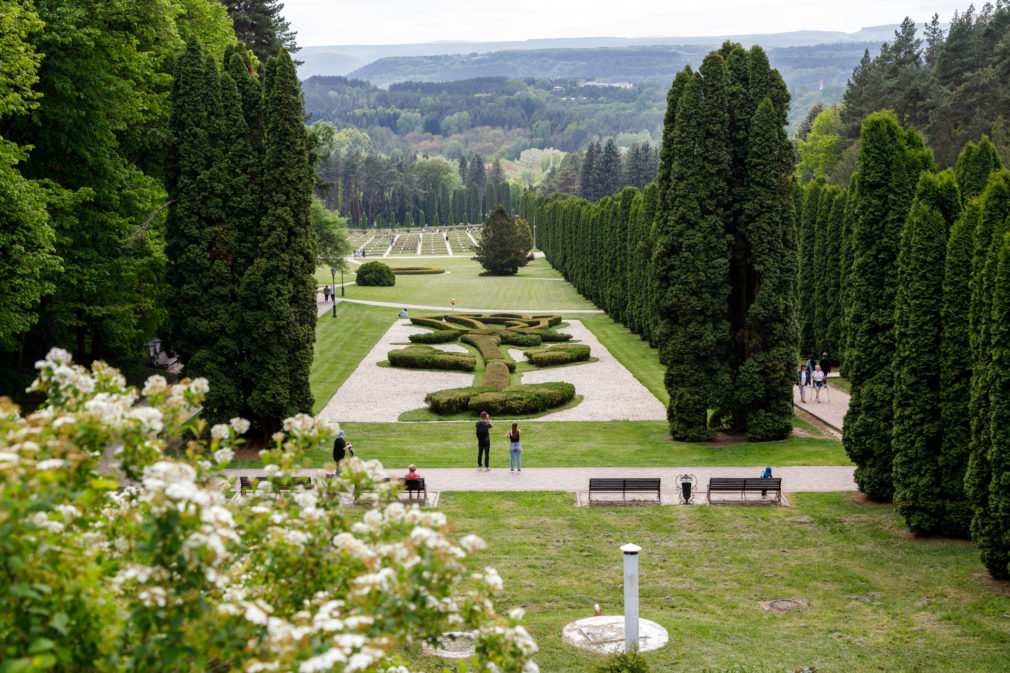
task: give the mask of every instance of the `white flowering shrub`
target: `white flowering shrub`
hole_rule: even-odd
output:
[[[303,414],[287,420],[262,456],[267,473],[278,478],[243,496],[222,473],[250,424],[241,418],[209,429],[187,423],[208,390],[202,378],[169,386],[161,376],[152,376],[144,387],[145,407],[117,371],[100,362],[87,369],[72,364],[70,354],[56,348],[40,363],[34,389],[46,393],[47,403],[24,418],[8,398],[0,398],[0,672],[13,673],[32,671],[174,671],[409,672],[400,655],[409,642],[432,641],[445,631],[473,631],[477,640],[477,656],[467,671],[534,673],[536,645],[520,624],[521,611],[499,616],[491,601],[502,581],[491,567],[475,573],[465,567],[468,555],[485,547],[473,534],[454,541],[443,514],[402,504],[376,461],[346,460],[341,476],[314,490],[280,490],[307,449],[322,448],[335,430],[325,422]],[[378,494],[373,509],[341,507],[340,496],[367,492]],[[122,484],[97,469],[106,452],[113,452],[125,478]]]

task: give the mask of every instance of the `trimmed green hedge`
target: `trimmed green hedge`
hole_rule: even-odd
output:
[[[496,390],[503,390],[509,387],[511,383],[511,374],[506,364],[500,360],[487,363],[484,378],[484,385],[491,387]]]
[[[497,336],[502,344],[528,347],[529,346],[537,346],[541,344],[541,337],[538,335],[504,329],[487,329],[485,330],[474,330],[470,332],[472,334]]]
[[[472,371],[476,368],[476,358],[468,354],[445,352],[426,345],[416,345],[389,352],[388,357],[390,363],[395,366],[410,368],[449,370]]]
[[[432,412],[439,414],[454,414],[467,411],[469,400],[475,395],[487,392],[494,392],[494,388],[486,386],[476,386],[463,388],[447,389],[430,393],[425,396],[425,400]]]
[[[524,385],[500,391],[484,392],[475,395],[469,399],[468,408],[475,413],[486,411],[491,414],[514,414],[535,413],[565,404],[575,396],[575,386],[568,383],[552,382],[533,385]]]
[[[368,262],[363,264],[358,268],[356,278],[356,284],[360,286],[395,286],[395,275],[390,267],[380,262]]]
[[[484,329],[484,325],[479,320],[463,315],[455,315],[449,314],[444,316],[444,321],[462,326],[469,330],[477,330]]]
[[[475,415],[485,410],[492,414],[513,414],[536,413],[562,405],[572,400],[575,394],[575,387],[570,383],[552,382],[532,385],[523,385],[502,390],[496,390],[489,386],[479,386],[441,390],[426,395],[425,400],[432,412],[443,415],[460,413],[470,409]]]
[[[419,333],[409,335],[408,338],[411,342],[424,344],[447,343],[457,341],[463,332],[456,330],[451,329],[447,330],[437,330],[430,332]]]
[[[573,339],[573,334],[558,332],[548,329],[539,329],[527,333],[538,335],[543,342],[565,342]]]
[[[532,316],[532,319],[537,320],[546,320],[549,327],[553,327],[556,326],[562,322],[562,317],[559,315],[538,315],[536,316]]]
[[[438,318],[416,317],[410,319],[411,323],[418,326],[431,328],[437,330],[457,329],[450,324]]]
[[[461,336],[460,340],[476,347],[487,364],[493,361],[500,361],[504,362],[510,371],[514,371],[516,363],[505,355],[498,347],[502,340],[497,335],[466,333]]]
[[[409,275],[432,274],[440,274],[445,273],[445,269],[436,267],[390,267],[395,275]]]
[[[532,363],[538,366],[545,366],[563,364],[586,360],[590,355],[590,346],[581,344],[562,344],[543,349],[531,350],[524,353],[525,357]]]

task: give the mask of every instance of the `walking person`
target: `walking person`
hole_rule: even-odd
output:
[[[510,472],[521,472],[521,454],[522,450],[520,440],[520,431],[517,426],[517,422],[513,422],[510,430],[505,434],[510,443],[509,449],[510,455]]]
[[[815,401],[819,403],[820,401],[819,397],[821,389],[825,386],[825,377],[824,373],[821,369],[820,365],[816,365],[812,377],[813,385],[815,392]]]
[[[478,447],[478,471],[489,471],[490,436],[489,431],[493,426],[489,419],[488,413],[484,410],[480,415],[480,419],[476,423],[476,432]]]
[[[806,366],[801,364],[797,372],[796,385],[798,385],[801,399],[801,403],[805,403],[806,387],[809,381]]]
[[[817,360],[815,354],[811,353],[808,358],[805,364],[807,371],[807,375],[808,385],[812,385],[813,378],[813,374],[814,370],[817,365]]]
[[[324,286],[323,292],[324,296],[324,302],[327,302],[329,300],[330,292],[330,287],[328,284]]]
[[[832,364],[830,358],[828,357],[828,353],[824,352],[826,353],[822,353],[819,364],[826,377],[831,372],[831,368]]]
[[[345,438],[345,432],[340,430],[333,446],[333,458],[336,463],[338,463],[349,453],[352,457],[354,454],[351,444],[348,443]]]

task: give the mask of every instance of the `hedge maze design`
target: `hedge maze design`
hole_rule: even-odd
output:
[[[550,366],[588,360],[590,348],[582,344],[566,344],[573,336],[553,329],[563,321],[560,315],[539,315],[531,316],[515,313],[451,313],[439,316],[410,318],[413,324],[433,331],[410,335],[409,340],[416,344],[446,343],[459,340],[474,346],[486,363],[483,385],[432,392],[424,398],[431,411],[441,414],[487,411],[498,414],[536,413],[565,404],[575,397],[574,385],[559,382],[530,385],[509,385],[517,363],[500,349],[503,344],[529,348],[523,355],[535,366]],[[390,352],[390,363],[396,366],[431,369],[463,369],[463,355],[442,352],[428,346],[416,346]]]

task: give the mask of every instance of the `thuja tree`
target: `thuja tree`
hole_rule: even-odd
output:
[[[842,291],[843,264],[842,260],[847,192],[837,188],[832,188],[833,197],[825,235],[826,241],[823,247],[825,259],[820,296],[823,303],[823,324],[819,325],[822,337],[818,347],[829,353],[833,360],[839,362],[843,359],[841,351]],[[820,315],[821,309],[819,305],[818,310]]]
[[[939,175],[923,172],[901,238],[898,259],[894,326],[893,463],[894,502],[912,531],[920,534],[961,533],[956,523],[965,521],[963,516],[948,521],[948,511],[967,511],[963,488],[963,466],[941,465],[943,438],[941,384],[941,359],[937,357],[942,332],[943,276],[937,271],[944,266],[947,244],[947,230],[960,214],[960,197],[953,174],[949,170]]]
[[[792,151],[783,129],[789,96],[784,84],[759,47],[746,51],[738,45],[728,44],[707,56],[697,75],[685,69],[670,88],[660,164],[654,264],[660,357],[667,368],[666,383],[670,396],[669,419],[673,436],[679,439],[696,440],[710,437],[709,411],[715,422],[746,433],[751,440],[786,436],[791,428],[790,381],[796,346],[794,306],[796,264],[795,217],[792,192]]]
[[[983,192],[987,184],[990,174],[1001,167],[999,157],[995,148],[987,137],[983,137],[977,145],[970,143],[966,146],[959,156],[955,167],[956,179],[962,195],[962,199],[966,203]]]
[[[314,280],[315,248],[310,219],[312,178],[302,100],[293,62],[283,49],[276,59],[269,61],[265,83],[265,126],[263,174],[264,183],[270,187],[264,194],[264,212],[256,260],[243,277],[239,299],[243,314],[244,344],[248,356],[243,365],[244,374],[253,384],[246,404],[266,435],[273,432],[284,417],[311,410],[313,399],[308,383],[315,337],[316,309]]]
[[[895,270],[900,236],[921,171],[935,168],[932,157],[915,130],[904,131],[890,112],[870,114],[863,123],[857,170],[850,197],[853,212],[851,290],[848,318],[850,337],[847,351],[848,369],[852,386],[852,396],[845,419],[843,440],[847,452],[856,464],[855,478],[861,490],[874,500],[889,501],[893,496],[892,461],[894,317],[897,277]]]
[[[532,246],[532,236],[528,225],[525,220],[509,216],[500,204],[492,211],[484,225],[481,239],[475,250],[474,260],[479,262],[490,275],[515,275],[519,268],[528,264],[527,256]]]
[[[799,343],[804,356],[817,347],[815,335],[815,302],[816,280],[814,272],[819,207],[823,206],[821,196],[825,186],[822,178],[811,182],[806,186],[801,215],[799,219],[799,285],[798,289],[799,303]]]
[[[989,467],[992,476],[989,485],[988,521],[977,529],[984,534],[974,538],[986,567],[993,576],[1005,579],[1010,577],[1010,404],[1010,235],[1005,235],[998,246],[998,263],[993,283],[990,347],[990,370]]]
[[[1010,174],[1003,169],[991,176],[982,197],[981,211],[974,235],[969,322],[969,341],[972,364],[971,393],[969,411],[971,423],[971,440],[965,486],[972,510],[971,537],[979,546],[982,562],[992,574],[1003,577],[1007,574],[1007,564],[1010,558],[1000,539],[1002,518],[1007,514],[998,510],[998,495],[993,493],[993,483],[1000,484],[1006,477],[994,471],[991,423],[994,377],[998,376],[993,367],[993,336],[1004,331],[995,321],[994,291],[999,255],[1007,228],[1007,218],[1010,213]]]

